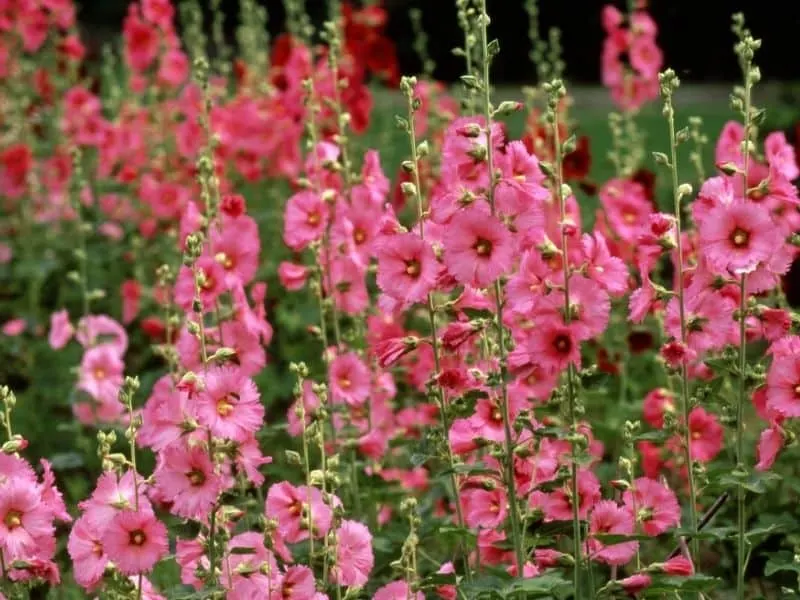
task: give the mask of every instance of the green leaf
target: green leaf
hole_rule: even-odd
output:
[[[561,576],[553,574],[545,574],[538,577],[517,580],[506,586],[503,591],[502,596],[510,598],[516,597],[518,593],[525,593],[524,598],[537,598],[552,597],[562,592],[571,587],[571,583],[562,578]]]
[[[706,575],[698,574],[686,577],[658,575],[654,576],[651,586],[647,588],[644,594],[645,597],[659,597],[663,594],[672,593],[676,591],[685,592],[701,592],[705,593],[712,590],[721,583],[720,579]]]
[[[230,553],[236,555],[250,555],[256,553],[256,549],[252,547],[235,547],[230,549]]]
[[[654,536],[650,536],[645,534],[635,534],[631,535],[617,534],[609,534],[593,534],[591,537],[606,545],[613,545],[626,542],[637,541],[645,541],[653,539]]]
[[[757,494],[762,494],[766,492],[770,484],[781,479],[779,474],[772,472],[754,472],[744,475],[739,475],[732,473],[721,476],[717,482],[723,485],[733,487],[742,487],[748,491]]]
[[[795,562],[793,554],[787,551],[781,551],[771,555],[765,566],[764,573],[765,576],[770,576],[778,572],[785,571],[789,571],[797,573],[800,577],[800,563]]]

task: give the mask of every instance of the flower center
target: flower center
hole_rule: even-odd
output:
[[[353,234],[354,240],[356,244],[362,244],[366,239],[366,234],[363,229],[358,228],[357,230],[356,228]]]
[[[635,222],[636,218],[636,217],[635,213],[629,211],[625,211],[622,215],[623,221],[627,224],[631,224]]]
[[[226,395],[221,398],[217,401],[216,408],[218,415],[222,417],[226,417],[230,415],[233,411],[236,403],[232,400],[231,395]]]
[[[103,554],[103,549],[102,545],[98,542],[94,541],[92,545],[92,554],[97,557],[101,557]]]
[[[563,334],[557,336],[554,340],[553,345],[558,352],[564,354],[568,353],[571,349],[571,341],[569,337]]]
[[[313,226],[317,226],[320,222],[321,218],[318,212],[315,211],[308,214],[306,221],[308,225]]]
[[[9,530],[13,530],[21,526],[22,522],[22,512],[15,510],[10,510],[7,514],[4,520],[5,524]]]
[[[231,257],[224,252],[220,252],[215,256],[215,260],[222,266],[226,269],[229,270],[233,268],[235,263]]]
[[[129,536],[129,544],[140,547],[146,542],[146,535],[144,531],[140,529],[130,531]]]
[[[798,383],[794,388],[794,393],[798,396],[800,396],[800,383]]]
[[[187,477],[192,486],[201,486],[206,480],[205,474],[201,470],[197,469],[194,469],[187,473]]]
[[[488,240],[482,238],[478,238],[477,242],[475,243],[474,248],[476,252],[479,256],[485,257],[490,255],[492,251],[492,242]]]
[[[694,431],[691,435],[693,440],[696,440],[701,438],[701,433],[698,431]]]
[[[738,227],[730,234],[730,240],[735,247],[740,248],[747,246],[750,236],[748,232]]]
[[[95,379],[99,380],[103,380],[106,376],[106,371],[102,368],[96,368],[94,371],[94,375]]]
[[[208,274],[205,270],[201,269],[199,271],[199,284],[200,288],[204,290],[208,290],[213,289],[215,285],[215,281],[213,277]]]
[[[415,259],[410,260],[406,262],[406,268],[405,270],[406,274],[412,277],[416,277],[420,275],[421,269],[419,261]]]
[[[345,376],[346,377],[341,377],[339,380],[339,386],[344,389],[348,389],[350,388],[352,384],[349,378]]]

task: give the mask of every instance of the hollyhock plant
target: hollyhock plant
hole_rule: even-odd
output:
[[[260,401],[259,392],[251,379],[245,376],[237,369],[230,367],[218,367],[208,371],[204,379],[204,388],[198,399],[198,421],[209,429],[212,435],[238,442],[244,442],[250,433],[254,432],[263,424],[264,408]]]

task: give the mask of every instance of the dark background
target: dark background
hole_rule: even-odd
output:
[[[734,12],[743,11],[754,35],[764,40],[756,62],[761,67],[763,80],[800,80],[800,0],[650,0],[650,11],[660,28],[658,41],[664,52],[667,65],[675,69],[684,81],[705,82],[726,82],[739,79],[738,67],[732,49],[734,39],[730,29],[730,17]],[[390,14],[388,35],[397,45],[402,73],[418,72],[419,66],[412,45],[408,8],[415,6],[422,10],[424,28],[428,32],[430,53],[437,63],[436,77],[451,82],[463,72],[463,62],[451,54],[451,49],[462,42],[461,32],[457,25],[454,0],[384,0]],[[541,28],[544,36],[551,25],[561,29],[568,78],[574,82],[599,84],[599,60],[604,34],[600,21],[600,12],[606,0],[539,0]],[[528,20],[522,0],[487,0],[492,23],[490,35],[499,38],[502,52],[493,69],[493,81],[507,83],[531,82],[534,72],[529,60]],[[91,45],[99,43],[119,31],[129,2],[125,0],[78,0],[79,16],[84,28],[84,38]],[[261,0],[270,13],[270,29],[274,35],[283,29],[283,2],[279,0]],[[231,41],[238,13],[238,0],[222,0]],[[325,0],[307,0],[309,12],[317,23],[327,14]],[[619,0],[614,5],[623,10],[626,2]]]

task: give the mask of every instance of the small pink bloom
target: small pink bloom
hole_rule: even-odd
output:
[[[309,532],[303,517],[310,515],[315,539],[327,533],[330,527],[332,518],[332,509],[323,501],[321,492],[316,488],[310,488],[305,486],[295,487],[288,482],[284,481],[273,485],[269,489],[265,503],[265,510],[267,517],[278,520],[278,529],[283,539],[288,543],[293,544],[308,538]]]
[[[378,589],[371,600],[424,600],[425,598],[422,592],[412,593],[406,581],[400,580],[388,584]]]
[[[21,318],[16,318],[5,322],[1,329],[3,334],[10,337],[15,337],[21,335],[25,331],[27,324],[25,320]]]
[[[669,575],[684,576],[691,576],[695,571],[692,562],[687,558],[683,556],[676,556],[664,562],[661,566],[661,570]]]
[[[352,406],[362,405],[368,399],[370,392],[370,373],[368,368],[360,358],[353,351],[336,357],[330,364],[328,377],[332,400],[337,403],[345,403]]]
[[[333,579],[338,585],[349,586],[362,586],[367,582],[374,563],[374,557],[371,544],[372,536],[366,526],[356,521],[345,520],[337,531],[337,555],[336,564],[332,572]]]
[[[776,459],[784,444],[784,437],[781,427],[774,425],[762,431],[759,440],[757,448],[758,462],[755,467],[758,471],[767,471],[771,469]]]
[[[160,457],[160,463],[154,474],[156,483],[155,488],[165,498],[171,501],[170,512],[180,517],[201,521],[209,515],[219,495],[230,483],[225,476],[218,472],[206,449],[200,445],[186,448],[183,444],[175,443],[166,448]]]
[[[308,270],[306,266],[284,261],[279,264],[278,275],[281,283],[288,291],[296,291],[302,289],[306,283],[308,275]]]
[[[73,572],[77,583],[88,591],[93,590],[102,579],[108,560],[101,542],[101,531],[94,527],[86,517],[80,517],[75,523],[70,533],[67,545],[67,549],[73,564]]]
[[[205,378],[205,388],[200,395],[198,406],[198,418],[203,425],[207,426],[214,436],[242,442],[252,433],[258,430],[263,424],[264,410],[259,393],[253,381],[240,373],[238,369],[227,367],[218,367],[209,370]]]
[[[612,565],[624,565],[632,559],[638,548],[638,542],[634,541],[606,545],[594,538],[593,535],[600,534],[609,534],[630,535],[634,534],[634,521],[633,516],[628,508],[619,506],[613,501],[605,500],[597,503],[591,511],[589,519],[589,538],[586,543],[590,559]]]
[[[74,329],[69,320],[68,310],[65,309],[55,312],[51,315],[50,328],[48,339],[51,348],[57,350],[63,348],[69,341],[74,333]]]
[[[433,250],[430,244],[415,234],[407,233],[382,238],[377,248],[378,267],[377,282],[383,292],[405,304],[424,301],[430,291],[434,289],[439,269]]]
[[[103,546],[109,559],[113,561],[122,573],[129,575],[136,575],[150,571],[154,566],[168,551],[167,530],[163,523],[157,520],[152,512],[144,511],[125,510],[118,513],[109,524],[102,537]]]
[[[480,288],[488,286],[510,269],[513,258],[514,247],[512,235],[505,226],[496,218],[481,210],[471,209],[460,212],[452,218],[444,234],[445,259],[449,272],[461,283]]]
[[[635,480],[632,489],[626,491],[623,496],[623,503],[641,524],[645,533],[652,536],[656,536],[680,524],[680,507],[674,492],[664,485],[655,480],[643,477]]]

